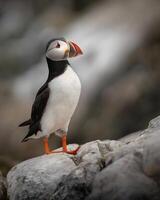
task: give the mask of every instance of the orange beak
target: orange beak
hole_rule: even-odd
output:
[[[69,42],[70,48],[69,57],[75,57],[76,56],[84,54],[83,53],[81,49],[78,45],[73,42]]]

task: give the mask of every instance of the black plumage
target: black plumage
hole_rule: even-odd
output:
[[[39,130],[40,132],[41,128],[41,119],[48,101],[49,97],[49,90],[48,83],[56,77],[62,74],[63,74],[69,63],[67,60],[55,61],[51,60],[48,58],[46,58],[47,60],[49,72],[47,80],[43,85],[38,91],[36,95],[36,97],[32,107],[31,115],[31,119],[28,120],[24,122],[19,125],[20,127],[29,125],[29,129],[28,133],[24,138],[22,141],[23,142],[27,141],[29,137],[35,134],[36,135]]]
[[[47,87],[43,89],[44,90],[40,92],[36,97],[32,107],[31,118],[32,119],[27,121],[30,121],[29,131],[28,133],[22,141],[23,142],[28,140],[26,139],[34,134],[38,134],[36,133],[41,130],[41,126],[40,121],[44,112],[49,96],[49,88]]]

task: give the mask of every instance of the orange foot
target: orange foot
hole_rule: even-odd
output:
[[[67,140],[66,135],[63,135],[62,138],[62,142],[63,152],[74,155],[76,155],[78,150],[79,150],[80,147],[79,146],[74,150],[68,150],[67,147]]]
[[[78,146],[75,150],[71,150],[71,151],[68,150],[64,151],[63,149],[63,152],[74,155],[76,155],[78,150],[79,150],[80,146]]]
[[[66,135],[65,134],[62,138],[62,148],[64,149],[60,150],[50,150],[49,148],[48,139],[46,136],[43,141],[44,143],[45,154],[62,153],[66,153],[69,154],[76,155],[78,150],[79,150],[80,146],[79,146],[74,150],[68,150],[67,147],[66,139]]]
[[[69,154],[76,155],[78,150],[79,150],[80,147],[79,146],[74,150],[69,151],[71,150],[64,150],[66,151],[62,150],[46,150],[45,152],[47,155],[55,153],[65,153]]]

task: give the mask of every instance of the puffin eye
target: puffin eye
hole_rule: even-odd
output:
[[[60,45],[57,41],[56,48],[60,48]]]

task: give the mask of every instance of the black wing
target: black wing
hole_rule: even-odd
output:
[[[37,94],[34,102],[32,108],[30,123],[29,131],[28,133],[22,141],[27,141],[27,138],[34,134],[36,134],[40,129],[41,131],[40,121],[44,112],[46,105],[48,101],[49,95],[49,89],[47,84],[43,86],[42,86],[38,92]]]
[[[31,124],[31,119],[28,120],[23,122],[24,123],[19,124],[19,127],[27,126]]]
[[[36,95],[36,97],[42,93],[45,89],[47,89],[48,86],[47,81],[38,91]],[[31,125],[31,119],[24,121],[23,123],[19,124],[19,128],[20,127]]]

